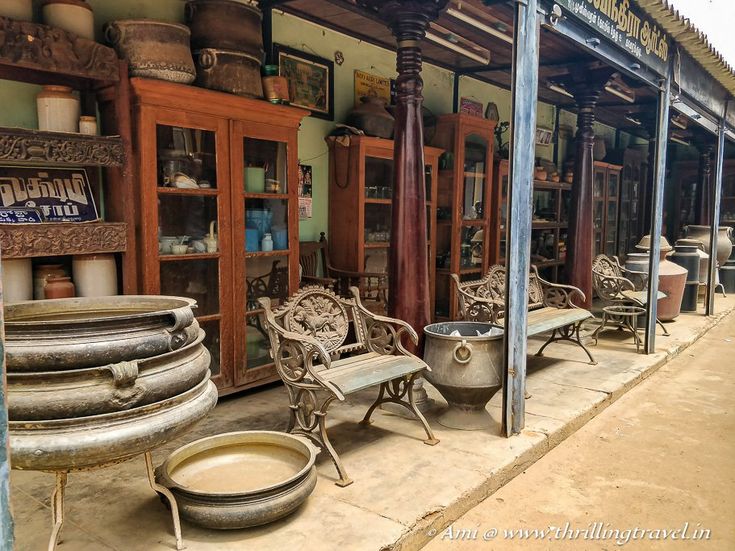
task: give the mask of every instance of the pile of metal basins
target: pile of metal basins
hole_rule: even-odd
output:
[[[202,343],[205,335],[192,315],[195,301],[184,298],[160,296],[113,296],[23,302],[5,306],[5,318],[10,446],[12,468],[63,472],[96,467],[128,459],[151,450],[172,439],[206,415],[217,403],[217,389],[210,380],[210,354]]]

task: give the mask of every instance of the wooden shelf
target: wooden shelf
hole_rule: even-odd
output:
[[[159,260],[163,262],[170,261],[180,261],[201,260],[216,259],[220,258],[221,254],[219,253],[190,253],[181,255],[173,254],[159,254]]]
[[[0,48],[0,78],[40,84],[68,84],[78,88],[87,80],[107,82],[119,81],[118,59],[114,50],[95,41],[80,37],[73,33],[57,28],[32,22],[15,20],[5,17],[0,17],[0,33],[3,37],[3,48]]]
[[[536,189],[557,190],[571,190],[572,186],[573,185],[562,182],[542,181],[538,180],[534,180],[533,186],[536,191]]]
[[[164,195],[191,196],[217,196],[219,192],[214,188],[200,188],[196,189],[168,187],[161,187],[160,185],[157,189],[158,193]]]
[[[75,133],[49,132],[30,129],[0,127],[0,161],[17,163],[46,164],[76,166],[118,167],[123,165],[125,158],[122,139],[118,136],[95,136]]]
[[[391,205],[392,203],[392,199],[376,198],[365,198],[364,201],[367,204],[374,204]]]
[[[86,223],[0,224],[0,249],[4,258],[22,258],[46,256],[60,256],[82,254],[126,252],[127,246],[127,223],[86,222]]]
[[[464,177],[469,178],[485,178],[485,173],[481,172],[467,172],[467,171],[463,173]]]
[[[482,273],[482,267],[466,267],[459,270],[460,275],[478,273]],[[447,275],[452,273],[452,270],[445,268],[437,268],[437,273]]]
[[[265,257],[263,258],[278,256],[284,256],[289,254],[289,249],[277,249],[279,250],[268,251],[246,252],[244,256],[246,258],[256,258]]]
[[[486,220],[482,219],[462,219],[461,221],[461,225],[468,226],[483,226],[487,224]]]
[[[532,229],[555,229],[559,228],[564,229],[568,227],[568,223],[548,222],[540,222],[532,222]]]
[[[390,244],[389,242],[366,242],[365,241],[364,246],[366,249],[370,249],[389,248]]]
[[[289,195],[286,193],[260,193],[244,192],[243,195],[245,199],[268,199],[285,200],[289,199]]]

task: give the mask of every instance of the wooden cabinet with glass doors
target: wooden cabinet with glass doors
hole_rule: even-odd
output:
[[[206,333],[205,343],[212,356],[212,377],[222,394],[277,380],[256,299],[268,296],[277,304],[298,286],[297,133],[301,119],[308,113],[303,110],[167,82],[133,78],[132,85],[140,203],[138,207],[141,290],[145,293],[183,296],[197,299],[196,318]],[[271,246],[267,241],[263,247],[264,234],[270,234]]]
[[[348,144],[334,138],[326,138],[330,151],[329,228],[328,235],[330,260],[335,268],[359,272],[387,273],[391,225],[391,210],[394,176],[394,142],[391,140],[365,136],[351,136]],[[435,184],[441,150],[433,147],[424,147],[424,154],[426,181],[427,232],[430,288],[433,309],[435,252]]]
[[[595,254],[617,255],[618,247],[618,220],[620,201],[621,176],[622,166],[595,161],[593,175],[593,216],[594,250]]]
[[[457,273],[462,280],[480,278],[487,270],[495,239],[494,230],[490,223],[493,210],[493,135],[496,122],[464,114],[450,114],[439,117],[433,145],[445,150],[440,166],[436,199],[437,211],[436,234],[436,253],[435,316],[437,320],[455,319],[457,312],[457,304],[450,274]]]

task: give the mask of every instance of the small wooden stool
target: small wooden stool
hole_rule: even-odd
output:
[[[638,317],[646,313],[646,309],[638,306],[617,305],[603,307],[602,325],[592,335],[597,346],[599,334],[606,329],[612,329],[616,327],[619,329],[627,328],[632,332],[636,346],[636,352],[640,351],[641,340],[638,334]],[[614,324],[609,327],[607,323]]]

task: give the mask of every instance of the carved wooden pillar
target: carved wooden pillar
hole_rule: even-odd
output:
[[[696,145],[700,152],[699,161],[695,210],[695,224],[708,225],[711,217],[710,205],[712,168],[712,155],[714,148],[713,144],[701,143],[697,143]]]
[[[424,326],[430,322],[430,295],[426,225],[425,190],[425,173],[423,149],[423,128],[421,111],[423,82],[420,75],[422,66],[420,42],[423,38],[429,22],[436,19],[449,0],[358,0],[359,4],[377,15],[390,28],[397,40],[397,103],[395,112],[394,161],[395,176],[392,204],[392,220],[389,256],[389,315],[408,321],[421,336]]]

